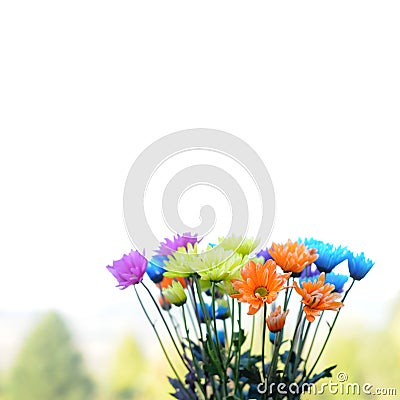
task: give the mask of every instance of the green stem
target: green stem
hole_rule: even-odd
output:
[[[189,309],[188,311],[189,317],[197,340],[197,344],[199,341],[200,334],[198,333],[198,329],[202,330],[201,329],[201,326],[196,324],[191,311]]]
[[[188,395],[190,398],[194,398],[192,396],[186,388],[175,368],[165,348],[157,330],[154,323],[153,322],[147,312],[145,307],[144,306],[137,290],[136,286],[134,284],[134,289],[142,309],[147,319],[156,335],[156,336],[164,354],[171,368],[182,387]]]
[[[226,369],[224,365],[224,360],[222,354],[222,347],[218,336],[217,325],[216,311],[215,304],[216,300],[215,293],[215,282],[212,282],[212,308],[214,331],[217,350],[217,353],[221,363],[221,365],[223,368],[223,372],[221,375],[221,384],[223,392],[223,396],[226,396],[227,387],[226,384]]]
[[[313,365],[311,369],[308,373],[306,378],[305,381],[308,381],[311,375],[320,359],[325,348],[328,342],[331,335],[333,329],[339,316],[341,309],[341,307],[337,312],[337,313],[332,324],[333,325],[330,325],[328,334],[320,351],[318,356]],[[342,300],[343,304],[348,294],[352,288],[355,282],[354,278],[350,286],[346,292]]]
[[[255,315],[253,315],[252,318],[252,325],[251,338],[249,352],[248,362],[247,366],[250,367],[250,362],[252,349],[254,340],[255,330]]]
[[[197,276],[195,276],[194,279],[197,292],[199,299],[200,304],[204,318],[208,336],[209,336],[210,341],[209,342],[212,347],[215,354],[218,354],[219,350],[216,346],[212,336],[211,327],[212,323],[207,309],[205,305],[204,299],[203,299],[199,281]],[[226,372],[223,368],[223,364],[220,364],[218,373],[221,379],[226,376]],[[225,389],[224,385],[223,387],[222,385],[222,395],[226,396]]]
[[[190,291],[189,291],[191,294],[193,307],[198,325],[199,329],[200,339],[201,339],[201,343],[204,344],[203,330],[202,329],[199,312],[196,300],[196,295],[194,287],[194,279],[191,279],[190,282]],[[199,302],[200,304],[200,299]]]
[[[175,320],[173,316],[170,311],[169,309],[167,312],[169,316],[169,318],[174,329],[176,335],[178,339],[182,337],[182,335],[179,329],[179,325],[178,324]],[[184,347],[180,340],[181,348],[182,346],[182,351],[184,351]]]
[[[286,376],[291,356],[293,352],[293,349],[295,345],[296,337],[300,324],[302,317],[302,303],[300,303],[300,307],[298,315],[298,317],[295,329],[293,336],[293,338],[291,342],[291,345],[285,364],[283,376]]]
[[[300,352],[299,356],[301,357],[302,353],[303,350],[308,337],[312,322],[307,321],[307,326],[306,331],[303,337],[302,338],[301,346],[300,348]]]
[[[238,306],[238,321],[237,319],[239,331],[238,336],[238,347],[236,351],[235,368],[235,373],[234,390],[236,394],[236,391],[239,395],[239,374],[241,355],[241,340],[240,336],[241,328],[241,313],[242,315],[241,308],[241,304],[239,301]]]
[[[234,304],[235,306],[234,299],[232,299],[231,316],[231,339],[228,352],[227,363],[229,364],[231,360],[231,356],[233,343],[234,331],[234,325],[235,309]]]
[[[177,345],[174,337],[173,336],[168,324],[165,319],[164,316],[159,307],[151,292],[148,288],[144,283],[143,280],[141,283],[146,290],[153,302],[157,310],[159,315],[160,315],[165,326],[171,339],[176,350],[187,370],[190,372],[190,369],[183,357]]]
[[[268,304],[264,303],[263,312],[263,319],[262,324],[263,322],[262,339],[262,372],[263,382],[265,382],[265,377],[266,379],[265,372],[265,349],[266,329],[266,325],[267,309],[267,305]]]
[[[216,310],[215,303],[215,282],[212,282],[212,312],[213,316],[212,317],[214,329],[215,338],[218,349],[219,350],[220,350],[221,346],[218,335],[217,326]],[[223,364],[222,356],[220,352],[221,351],[218,351],[219,356],[222,364]]]
[[[187,285],[188,291],[189,296],[188,296],[190,300],[192,305],[192,309],[196,311],[196,304],[195,299],[192,294],[191,285],[191,280],[190,278],[186,278],[185,280]],[[194,330],[195,335],[198,342],[198,340],[200,335],[197,332],[197,326],[194,322],[192,314],[192,312],[190,312],[190,309],[187,309],[188,314],[191,321],[192,326]]]
[[[272,358],[270,366],[268,370],[267,380],[268,379],[269,380],[275,373],[278,360],[280,345],[282,339],[283,333],[283,329],[276,334],[276,336],[274,342],[274,349]]]
[[[206,391],[201,384],[200,379],[201,374],[199,369],[198,362],[197,358],[195,356],[193,351],[193,347],[190,342],[189,330],[187,322],[185,310],[185,306],[182,306],[182,313],[184,324],[186,335],[190,350],[192,358],[193,363],[196,371],[197,377],[197,381],[202,391],[202,393],[205,397]]]
[[[285,295],[283,311],[286,311],[287,309],[288,304],[293,290],[293,287],[290,287],[285,290]],[[290,283],[290,278],[289,276],[288,283]],[[294,278],[292,278],[292,282],[294,282]]]
[[[214,376],[211,376],[211,383],[213,391],[213,393],[215,397],[215,398],[219,400],[221,397],[219,391],[217,389],[215,382]]]
[[[225,318],[223,321],[224,332],[225,338],[225,344],[228,348],[228,334],[226,320]]]
[[[308,352],[305,361],[304,360],[303,377],[304,377],[306,373],[306,367],[312,350],[317,334],[319,327],[323,318],[325,310],[324,312],[323,310],[319,319],[313,335],[313,336]]]
[[[295,381],[297,369],[299,365],[301,362],[301,356],[303,351],[304,345],[308,335],[311,324],[308,320],[306,331],[303,337],[303,334],[305,322],[305,319],[304,319],[301,326],[301,330],[299,335],[299,339],[297,349],[294,366],[293,369],[293,373],[292,377]]]

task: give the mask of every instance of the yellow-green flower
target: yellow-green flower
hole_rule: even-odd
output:
[[[199,275],[202,281],[207,281],[218,282],[229,279],[233,279],[240,276],[239,273],[240,268],[248,261],[248,257],[240,254],[232,250],[227,250],[220,246],[213,247],[208,246],[206,250],[202,252],[198,252],[197,243],[193,246],[189,243],[187,248],[179,248],[178,251],[174,252],[168,257],[168,261],[164,261],[164,267],[166,271],[163,276],[170,277],[189,277],[195,274]]]
[[[230,296],[234,294],[238,293],[233,286],[231,279],[226,280],[219,282],[217,285],[222,292],[225,293]],[[240,276],[240,272],[239,270],[239,274]],[[236,277],[235,279],[237,279]]]
[[[219,246],[222,246],[226,250],[231,250],[242,255],[248,255],[256,248],[259,243],[259,239],[251,238],[244,238],[241,236],[237,236],[233,235],[226,238],[222,237],[218,239],[219,241]]]
[[[256,264],[259,263],[264,264],[265,262],[265,258],[262,256],[255,256],[257,257],[253,257],[248,260],[251,261],[252,261],[256,263]]]
[[[242,256],[230,250],[225,250],[221,247],[215,247],[201,254],[201,257],[198,259],[197,272],[201,279],[205,281],[218,282],[229,279],[233,279],[235,275],[246,262]]]
[[[171,285],[167,288],[164,288],[162,291],[163,295],[165,298],[167,300],[172,304],[179,307],[186,303],[187,299],[187,298],[186,294],[182,285],[179,281],[173,281]]]
[[[196,242],[193,246],[191,243],[187,243],[187,247],[181,247],[176,251],[172,252],[172,254],[168,256],[168,260],[164,261],[164,267],[166,271],[164,274],[164,276],[172,278],[177,277],[188,277],[192,275],[197,272],[195,268],[197,267],[198,251],[198,245]]]
[[[210,290],[212,285],[210,281],[201,280],[199,281],[200,287],[202,292],[206,292]]]

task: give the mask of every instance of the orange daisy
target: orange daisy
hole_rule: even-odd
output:
[[[270,255],[275,261],[277,265],[281,267],[283,271],[288,272],[293,272],[293,274],[298,276],[303,270],[307,266],[314,262],[318,258],[318,254],[316,254],[316,249],[309,249],[303,244],[289,240],[284,244],[279,244],[273,243],[269,251]]]
[[[303,298],[302,302],[304,305],[304,311],[306,315],[306,319],[310,322],[314,321],[316,316],[320,315],[321,311],[328,310],[338,311],[344,304],[338,300],[341,296],[341,294],[334,292],[335,288],[334,284],[324,284],[325,280],[325,273],[321,273],[318,280],[303,282],[301,287],[294,281],[294,287],[297,293],[299,293]]]
[[[178,281],[182,284],[183,288],[186,288],[186,282],[184,278],[180,277],[171,278],[169,277],[164,277],[163,280],[157,285],[161,288],[159,289],[167,288],[171,285],[174,280]]]
[[[244,302],[249,303],[248,315],[254,315],[265,303],[271,304],[277,297],[279,291],[283,289],[286,282],[290,275],[290,273],[282,274],[278,274],[276,270],[276,264],[273,260],[269,259],[264,265],[250,261],[242,268],[240,272],[243,280],[232,280],[232,284],[237,293],[230,296],[234,298],[237,298],[239,302]]]
[[[281,306],[278,306],[275,311],[271,312],[269,316],[267,317],[266,321],[269,331],[274,333],[278,332],[282,330],[285,324],[287,313],[288,315],[289,309],[282,313],[281,310]]]

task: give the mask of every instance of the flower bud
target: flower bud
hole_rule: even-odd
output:
[[[163,296],[172,304],[179,307],[186,303],[187,299],[187,298],[186,294],[182,285],[179,281],[173,281],[171,285],[167,288],[164,288],[162,291]]]

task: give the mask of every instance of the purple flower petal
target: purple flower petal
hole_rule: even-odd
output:
[[[183,233],[182,235],[178,235],[171,240],[165,237],[165,242],[161,242],[158,250],[156,250],[156,253],[161,256],[166,256],[170,255],[180,247],[187,247],[188,243],[194,244],[200,242],[201,239],[198,238],[197,235],[193,235],[190,233]]]
[[[144,256],[137,251],[132,251],[128,255],[124,254],[122,258],[119,260],[114,261],[112,266],[107,266],[107,268],[118,281],[117,287],[121,287],[121,289],[124,289],[131,285],[137,284],[141,281],[146,270],[147,265],[148,261]]]

